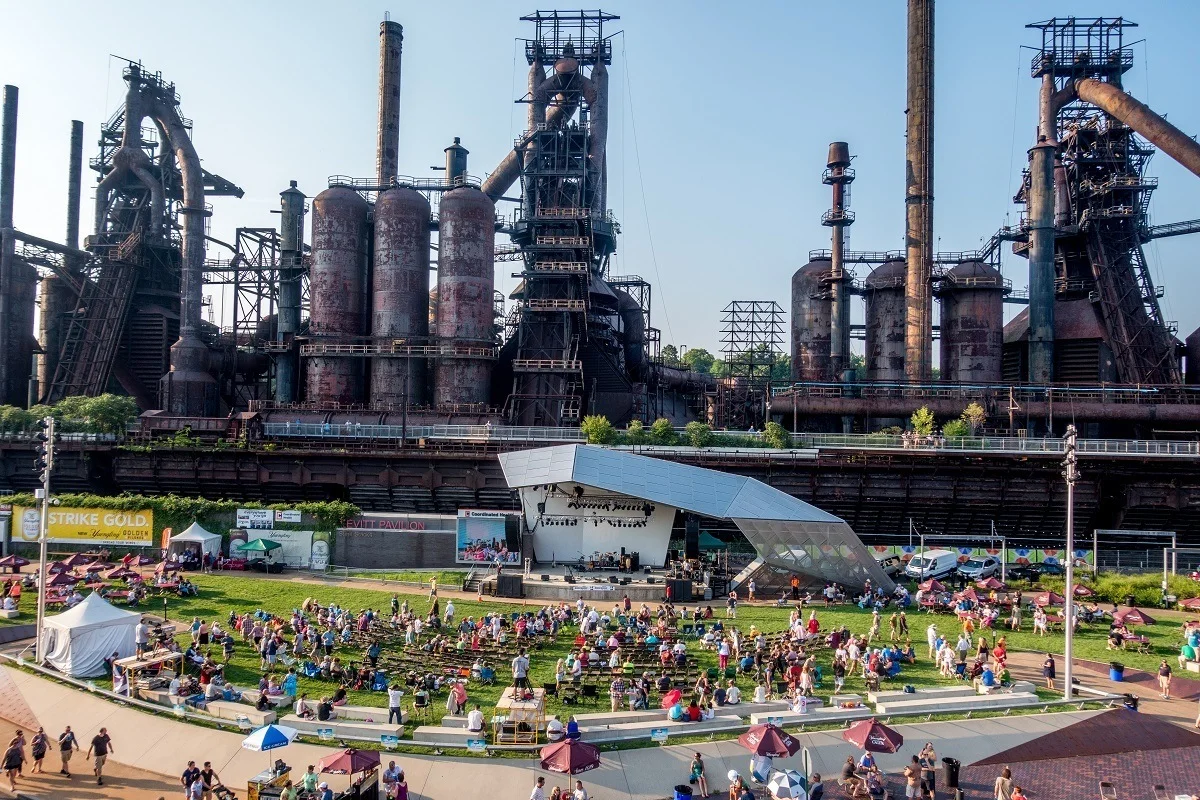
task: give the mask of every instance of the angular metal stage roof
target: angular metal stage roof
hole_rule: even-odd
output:
[[[704,516],[733,521],[767,564],[782,570],[800,573],[825,581],[832,581],[857,589],[868,579],[890,591],[893,585],[847,523],[839,518],[754,479],[597,446],[573,444],[500,453],[499,460],[510,488],[575,483],[676,508]]]

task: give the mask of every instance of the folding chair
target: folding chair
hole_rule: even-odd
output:
[[[1101,800],[1117,800],[1118,795],[1113,784],[1107,781],[1100,781],[1099,785]]]

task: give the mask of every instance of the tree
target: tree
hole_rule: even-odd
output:
[[[616,430],[604,415],[590,415],[585,417],[581,425],[581,431],[589,444],[603,445],[610,444],[616,439]]]
[[[925,405],[913,412],[910,423],[914,431],[921,436],[927,436],[932,434],[935,422],[933,414]]]
[[[948,438],[959,438],[967,436],[971,431],[967,422],[962,419],[955,419],[947,422],[942,426],[942,435]]]
[[[651,425],[649,437],[651,443],[655,445],[672,445],[677,443],[677,435],[670,420],[663,418],[659,418]]]
[[[763,440],[771,447],[777,449],[784,449],[788,447],[790,443],[790,436],[783,426],[776,422],[772,421],[765,424],[763,432]]]
[[[697,421],[688,422],[685,428],[686,433],[689,442],[693,447],[702,448],[710,446],[714,438],[711,427],[705,423]]]
[[[792,379],[791,356],[787,355],[780,355],[771,367],[770,374],[770,380],[774,382],[790,382]]]
[[[626,442],[631,445],[639,445],[644,444],[649,440],[643,424],[640,420],[635,419],[628,423],[626,435]]]
[[[93,432],[123,434],[129,422],[137,417],[137,406],[131,397],[106,393],[90,399],[85,408],[88,428]]]
[[[977,402],[972,402],[966,407],[962,413],[961,418],[970,428],[971,435],[975,435],[977,430],[986,420],[986,413],[983,407]]]
[[[672,366],[676,367],[680,365],[677,347],[671,344],[662,346],[660,356],[663,364],[667,366]]]
[[[716,360],[715,356],[703,348],[693,348],[686,351],[682,358],[683,363],[690,369],[696,372],[709,375]]]

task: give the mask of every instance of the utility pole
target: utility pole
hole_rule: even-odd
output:
[[[1072,700],[1072,680],[1074,620],[1074,519],[1073,501],[1075,484],[1078,479],[1076,448],[1077,442],[1077,430],[1074,424],[1066,426],[1065,441],[1064,475],[1067,490],[1066,530],[1065,618],[1064,624],[1065,638],[1065,661],[1063,673],[1065,686],[1064,699],[1068,701]]]
[[[35,654],[38,664],[45,665],[45,649],[43,644],[46,592],[48,587],[47,556],[48,515],[50,504],[50,483],[55,453],[55,419],[48,415],[38,423],[40,430],[36,437],[39,444],[34,470],[39,473],[42,486],[36,493],[40,502],[39,537],[39,560]]]

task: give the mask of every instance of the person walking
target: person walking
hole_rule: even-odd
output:
[[[38,727],[37,732],[31,741],[31,747],[34,766],[31,773],[40,773],[44,772],[42,765],[43,760],[49,748],[49,739],[42,727]]]
[[[388,689],[388,700],[389,710],[388,725],[393,724],[394,718],[397,725],[403,724],[403,718],[401,704],[404,693],[398,683],[393,683]]]
[[[1046,682],[1046,689],[1054,690],[1054,682],[1056,675],[1056,666],[1054,658],[1051,653],[1046,653],[1046,657],[1042,666],[1043,676]]]
[[[3,760],[2,767],[9,781],[11,793],[16,793],[16,779],[20,775],[25,757],[23,752],[15,737],[10,742],[3,756]]]
[[[921,768],[918,757],[914,755],[911,759],[911,763],[906,766],[903,771],[903,776],[905,780],[905,798],[917,798],[919,791],[919,777],[921,772]]]
[[[1166,659],[1162,659],[1158,671],[1158,681],[1162,698],[1166,700],[1170,700],[1170,688],[1172,671]]]
[[[1013,800],[1014,786],[1011,771],[1008,767],[1004,767],[1000,776],[996,778],[994,785],[994,800]]]
[[[929,800],[936,800],[936,775],[937,759],[936,752],[931,742],[927,742],[920,753],[921,780],[920,787],[922,795]]]
[[[189,760],[186,767],[181,776],[181,781],[185,794],[185,798],[191,798],[191,785],[196,782],[200,775],[200,770],[196,765],[194,760]]]
[[[70,778],[69,763],[74,752],[80,749],[76,737],[68,724],[58,738],[61,763],[60,773]]]
[[[94,769],[97,785],[103,785],[102,771],[108,756],[113,750],[111,739],[107,733],[106,728],[101,727],[97,735],[92,738],[85,758],[93,758],[94,753]]]
[[[205,760],[203,768],[199,774],[203,789],[203,796],[202,800],[213,800],[215,789],[222,784],[219,776],[212,767],[211,762]]]
[[[707,781],[705,774],[705,766],[700,752],[696,752],[690,766],[690,775],[689,782],[695,784],[699,790],[701,797],[707,797],[709,793]]]
[[[546,800],[546,796],[544,790],[545,779],[544,776],[537,776],[536,783],[531,793],[529,800]]]

